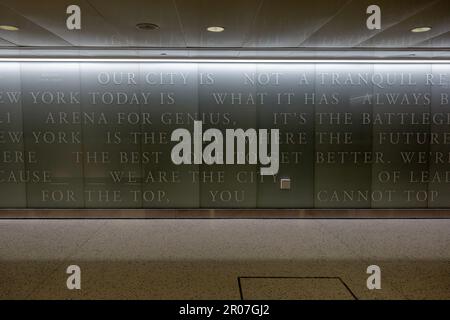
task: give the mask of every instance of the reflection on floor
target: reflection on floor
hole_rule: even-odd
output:
[[[257,220],[247,219],[158,219],[154,220],[0,220],[0,299],[83,299],[87,298],[138,299],[401,299],[450,299],[450,219],[379,220],[375,219],[357,220],[322,219],[318,220],[272,219]],[[381,268],[381,290],[368,290],[366,284],[367,277],[366,268],[373,263]],[[66,268],[70,265],[78,265],[81,269],[81,290],[68,290]]]

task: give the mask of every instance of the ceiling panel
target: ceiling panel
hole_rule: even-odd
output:
[[[175,5],[173,1],[169,0],[130,0],[122,1],[100,0],[89,0],[89,3],[105,18],[108,23],[115,26],[120,34],[123,35],[128,46],[161,47],[185,47],[186,43],[183,34]],[[156,24],[161,28],[157,30],[137,30],[136,23],[147,22]]]
[[[1,39],[0,40],[0,46],[15,46],[14,44],[5,40]]]
[[[199,0],[175,0],[175,1],[186,38],[187,46],[192,47],[241,47],[244,43],[252,22],[263,0],[233,0],[221,1]],[[226,31],[221,33],[213,33],[206,30],[207,26],[219,26],[224,27]]]
[[[416,45],[420,47],[424,47],[443,48],[441,47],[449,48],[450,46],[450,31],[445,33],[444,33],[433,38],[424,41],[418,44]]]
[[[353,0],[351,3],[338,13],[335,17],[316,32],[309,38],[300,45],[303,47],[352,47],[379,33],[381,30],[369,30],[366,26],[367,15],[366,10],[368,6],[375,2],[372,0]],[[377,0],[376,3],[381,9],[382,23],[382,28],[388,28],[405,19],[416,14],[419,11],[437,1],[423,0]]]
[[[260,55],[272,55],[270,49],[292,50],[294,56],[297,50],[323,50],[337,48],[364,48],[368,49],[385,48],[400,49],[415,48],[450,48],[450,0],[249,0],[75,0],[0,0],[0,24],[18,25],[21,30],[13,32],[0,30],[0,47],[9,48],[14,46],[47,47],[129,48],[158,49],[164,54],[172,50],[186,49],[189,55],[201,54],[195,50],[204,48],[228,50],[221,55],[246,56],[253,50],[266,51]],[[382,30],[368,30],[365,26],[367,17],[366,8],[375,2],[382,8]],[[68,30],[66,26],[66,7],[71,4],[78,4],[82,10],[82,30]],[[151,31],[137,30],[136,23],[148,22],[158,24],[160,29]],[[433,29],[429,32],[418,34],[411,33],[410,28],[428,24]],[[224,26],[226,31],[220,33],[212,33],[205,30],[209,26]]]
[[[41,0],[37,1],[23,0],[1,0],[0,2],[18,12],[29,20],[42,27],[50,31],[75,46],[97,46],[101,45],[122,46],[127,44],[124,37],[120,36],[114,26],[107,23],[95,9],[86,0],[78,0],[75,2],[72,0]],[[66,26],[66,19],[68,16],[65,9],[70,5],[75,3],[81,7],[82,26],[81,30],[68,30]]]
[[[450,19],[450,0],[441,0],[427,7],[415,15],[379,33],[373,37],[361,43],[360,46],[367,47],[409,47],[414,46],[429,39],[440,35],[450,31],[449,23]],[[421,33],[414,33],[410,31],[412,28],[421,26],[432,26],[432,31]]]
[[[295,0],[289,1],[269,0],[265,0],[251,28],[248,40],[245,46],[250,47],[296,47],[327,22],[345,6],[351,0],[330,0],[326,1],[308,0]]]
[[[11,25],[20,27],[20,31],[10,31],[0,30],[0,38],[21,46],[67,46],[72,45],[56,35],[32,22],[6,6],[0,4],[0,20],[2,25]]]

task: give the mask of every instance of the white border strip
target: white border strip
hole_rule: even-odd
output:
[[[340,63],[338,64],[346,63],[359,64],[357,63],[384,64],[450,64],[450,59],[390,59],[195,59],[169,58],[165,59],[157,58],[86,58],[82,57],[78,58],[38,58],[0,57],[0,62],[121,62],[125,63],[130,62],[149,62],[172,63]]]

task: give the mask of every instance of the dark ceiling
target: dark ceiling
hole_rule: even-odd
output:
[[[401,49],[414,48],[437,49],[450,48],[450,0],[299,0],[295,1],[277,0],[99,0],[0,0],[0,25],[14,25],[20,27],[19,31],[0,31],[0,46],[12,48],[23,47],[107,47],[121,48],[128,47],[153,48],[237,48],[244,49],[291,48],[378,48]],[[66,26],[66,6],[77,3],[82,9],[82,30],[68,30]],[[378,4],[382,10],[382,30],[368,30],[366,26],[366,7],[372,4]],[[135,25],[141,22],[150,22],[161,26],[158,30],[146,31],[137,29]],[[418,26],[432,26],[431,31],[423,33],[411,33],[411,29]],[[226,31],[220,33],[212,33],[205,30],[209,26],[224,26]]]

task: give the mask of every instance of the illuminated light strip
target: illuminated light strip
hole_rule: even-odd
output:
[[[364,59],[284,59],[203,59],[195,59],[169,58],[165,59],[157,58],[82,58],[28,58],[0,57],[0,62],[122,62],[126,63],[131,62],[151,62],[174,63],[349,63],[356,64],[360,63],[381,64],[450,64],[450,59]]]

